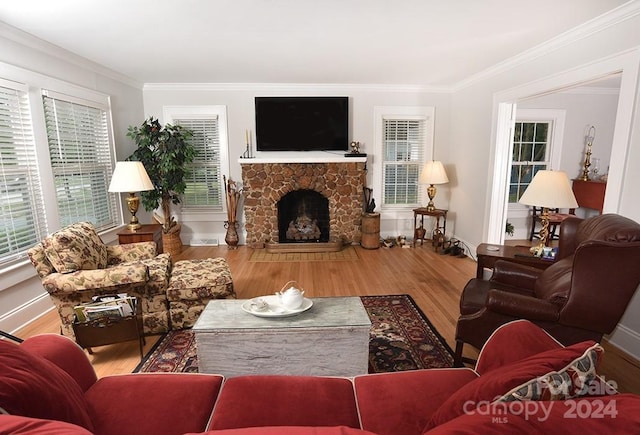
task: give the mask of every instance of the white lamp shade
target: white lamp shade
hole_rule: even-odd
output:
[[[136,192],[153,190],[155,188],[148,175],[142,163],[135,161],[124,161],[122,162],[117,162],[113,174],[109,188],[109,192],[127,192],[131,193]]]
[[[447,175],[442,162],[438,161],[428,161],[423,167],[419,179],[419,184],[444,184],[449,182]]]
[[[578,204],[574,195],[568,178],[565,172],[548,170],[541,170],[537,172],[532,181],[523,194],[519,201],[522,204],[539,207],[554,208],[577,208]]]

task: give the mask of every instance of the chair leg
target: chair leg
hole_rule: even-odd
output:
[[[454,367],[463,367],[463,361],[462,354],[463,350],[464,342],[457,340],[456,341],[456,345],[454,357]]]

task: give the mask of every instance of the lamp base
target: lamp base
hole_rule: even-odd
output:
[[[141,224],[140,224],[136,215],[139,206],[140,198],[138,197],[132,191],[126,199],[128,209],[132,215],[129,223],[127,226],[129,230],[134,231],[141,228]]]

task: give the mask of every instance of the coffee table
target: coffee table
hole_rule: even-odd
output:
[[[196,339],[199,372],[220,374],[229,377],[261,374],[290,375],[342,376],[349,377],[367,373],[368,367],[370,320],[359,297],[312,298],[313,305],[309,310],[292,317],[263,318],[255,316],[242,310],[242,305],[246,300],[223,299],[210,301],[193,327]]]

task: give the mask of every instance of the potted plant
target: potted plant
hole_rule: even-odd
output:
[[[155,117],[151,117],[138,126],[129,126],[127,136],[136,142],[137,148],[128,159],[142,162],[156,190],[141,192],[140,196],[145,210],[150,211],[161,208],[164,216],[163,229],[163,242],[165,250],[173,254],[180,252],[182,246],[179,237],[181,225],[177,223],[171,213],[171,203],[180,204],[180,196],[186,190],[186,179],[189,173],[187,165],[193,161],[195,150],[188,140],[192,137],[192,132],[178,125],[167,124],[163,127]],[[172,239],[174,244],[178,244],[178,248],[170,246]]]

